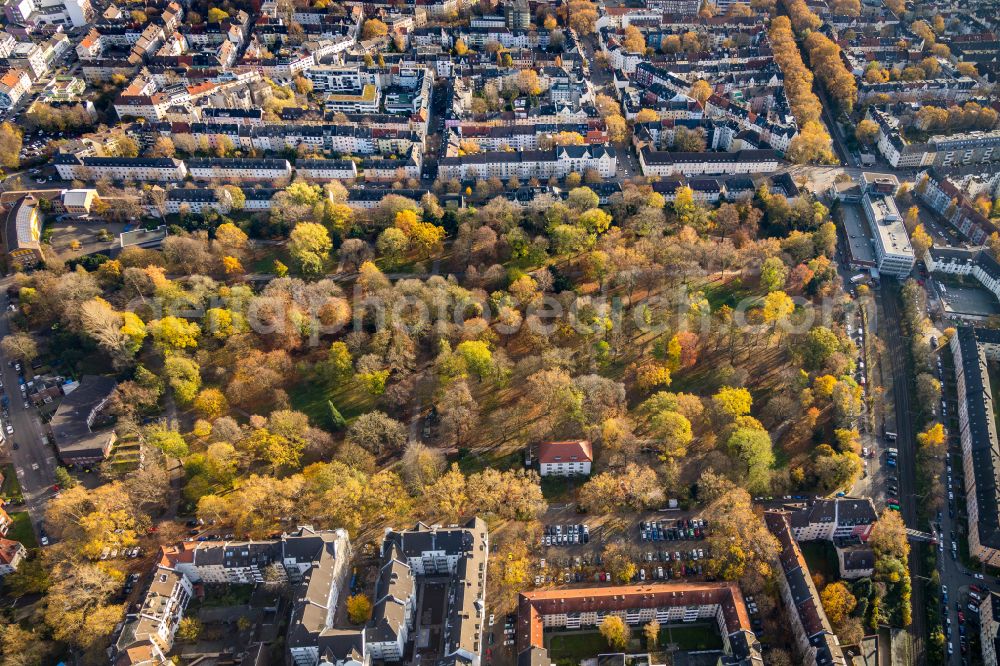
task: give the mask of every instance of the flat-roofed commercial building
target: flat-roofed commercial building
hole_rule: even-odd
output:
[[[873,237],[877,265],[879,272],[901,278],[906,277],[912,271],[915,261],[915,255],[902,219],[891,195],[876,191],[867,191],[862,198],[862,203]]]

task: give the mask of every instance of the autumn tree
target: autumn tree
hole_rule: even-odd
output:
[[[630,630],[622,618],[616,615],[606,615],[599,628],[600,633],[607,643],[610,649],[617,651],[622,651],[627,646],[630,636]]]
[[[857,100],[857,88],[854,75],[847,69],[841,56],[841,50],[839,46],[820,32],[814,30],[805,38],[804,45],[808,52],[812,69],[829,94],[841,109],[850,112]]]
[[[176,147],[170,137],[160,136],[154,142],[147,151],[147,156],[155,158],[173,158],[176,152]]]
[[[727,441],[727,446],[731,454],[744,465],[747,488],[754,492],[766,492],[770,485],[770,469],[774,462],[774,456],[771,439],[767,431],[757,427],[740,427],[731,434]]]
[[[37,357],[39,352],[37,343],[31,334],[22,332],[8,335],[3,338],[0,342],[0,347],[7,358],[18,360],[23,363],[29,364]]]
[[[855,136],[858,141],[863,144],[869,146],[873,144],[877,138],[879,133],[879,127],[875,122],[865,118],[860,121],[855,128]]]
[[[366,623],[371,616],[372,610],[372,606],[371,602],[367,596],[363,594],[350,595],[346,601],[348,618],[352,624],[359,625]]]
[[[622,45],[625,50],[630,53],[640,54],[645,52],[646,46],[646,40],[641,30],[633,25],[628,25],[625,29]]]
[[[939,422],[931,425],[923,431],[917,434],[917,441],[923,451],[933,455],[940,455],[944,452],[946,443],[946,436],[944,426]]]
[[[0,166],[6,169],[15,169],[19,167],[20,163],[20,153],[22,149],[22,138],[23,134],[21,130],[9,122],[3,122],[0,126]]]
[[[922,258],[926,255],[928,250],[933,246],[933,240],[927,232],[922,224],[918,224],[911,235],[911,243],[915,256]]]
[[[347,435],[348,440],[359,445],[377,455],[401,449],[406,441],[407,433],[404,425],[380,411],[373,411],[360,416],[352,422],[348,428]]]
[[[646,642],[646,648],[651,651],[656,649],[658,646],[660,627],[659,623],[655,618],[643,626],[643,632]]]
[[[436,482],[444,472],[447,467],[446,457],[441,450],[431,448],[419,442],[410,442],[407,446],[402,458],[402,475],[408,486],[414,494],[419,494],[426,487]]]
[[[703,79],[698,79],[691,87],[688,93],[689,96],[696,100],[701,104],[704,105],[713,93],[712,85]]]
[[[201,329],[197,324],[175,316],[170,315],[157,320],[150,321],[145,327],[152,337],[155,344],[161,349],[168,353],[184,349],[197,347]]]
[[[291,254],[299,264],[304,273],[317,274],[322,272],[328,259],[332,244],[328,231],[320,224],[308,222],[302,222],[295,226],[291,233],[288,246]]]
[[[730,488],[717,494],[716,498],[705,508],[704,514],[713,517],[713,525],[706,538],[706,548],[711,554],[707,567],[708,572],[725,580],[742,580],[754,578],[770,579],[772,563],[776,560],[779,549],[778,543],[752,505],[751,496],[744,489]]]
[[[388,33],[388,26],[383,22],[378,19],[373,18],[365,21],[362,30],[362,39],[372,39],[386,36]]]
[[[570,0],[558,7],[558,13],[568,25],[580,35],[585,36],[595,32],[598,18],[598,9],[596,4],[590,0]]]
[[[835,582],[826,586],[821,593],[821,602],[829,620],[835,626],[841,625],[857,605],[857,600],[845,584],[841,582]]]
[[[905,562],[908,557],[910,548],[906,531],[906,527],[899,513],[889,509],[885,509],[873,527],[868,542],[874,551],[877,557],[890,557]]]
[[[681,152],[703,152],[706,148],[706,137],[704,132],[700,129],[691,129],[681,126],[675,128],[673,146],[674,150]]]

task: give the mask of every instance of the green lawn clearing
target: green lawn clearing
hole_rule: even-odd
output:
[[[675,646],[682,651],[722,650],[723,646],[722,639],[718,632],[718,628],[708,624],[692,624],[688,625],[669,625],[661,627],[659,642],[660,647]]]
[[[3,482],[0,488],[0,495],[7,500],[13,502],[19,502],[23,501],[22,493],[13,464],[5,464],[0,469],[3,475]]]
[[[15,512],[9,514],[13,521],[6,538],[21,542],[25,547],[29,549],[37,547],[37,542],[34,530],[28,512]]]
[[[332,424],[328,402],[332,401],[344,419],[350,421],[351,419],[374,409],[376,405],[376,398],[365,391],[364,388],[352,382],[347,382],[343,385],[330,388],[323,384],[312,380],[304,380],[292,387],[288,393],[293,408],[306,414],[315,426],[327,428]]]
[[[548,637],[548,650],[551,661],[559,666],[578,666],[583,660],[595,657],[599,654],[611,651],[607,643],[598,631],[580,631],[578,632],[555,633]]]

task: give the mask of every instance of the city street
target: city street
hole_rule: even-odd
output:
[[[9,397],[9,409],[10,421],[14,428],[14,435],[7,435],[5,450],[15,468],[27,509],[37,530],[44,517],[45,505],[53,493],[52,487],[55,482],[54,472],[58,464],[54,449],[44,438],[42,426],[37,410],[33,407],[25,409],[19,389],[19,375],[0,351],[0,374],[3,380],[5,394]],[[7,310],[8,301],[5,291],[10,283],[9,279],[0,280],[0,290],[3,290],[0,302],[3,307],[3,313],[0,317],[0,339],[10,332],[10,317],[14,314]],[[25,374],[30,374],[30,368],[24,368]]]

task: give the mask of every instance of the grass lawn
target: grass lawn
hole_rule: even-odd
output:
[[[248,272],[257,273],[273,273],[274,269],[274,262],[276,259],[280,261],[288,267],[290,274],[293,267],[293,262],[287,248],[283,246],[273,248],[268,252],[259,258],[252,261],[246,267]]]
[[[330,426],[330,412],[327,401],[332,401],[344,419],[348,421],[375,408],[375,397],[370,395],[361,387],[349,382],[331,389],[320,383],[308,380],[304,380],[290,389],[289,396],[293,408],[306,414],[313,425],[326,428]]]
[[[0,469],[4,477],[2,487],[0,487],[0,493],[5,498],[11,501],[22,501],[22,492],[17,478],[15,469],[12,464],[5,464]]]
[[[480,472],[488,467],[502,471],[523,468],[523,451],[519,450],[506,454],[496,454],[497,452],[489,450],[486,451],[459,449],[457,462],[461,471],[466,475]],[[542,484],[543,493],[547,492],[544,478]],[[546,498],[551,499],[547,493]]]
[[[544,477],[541,480],[541,489],[546,500],[550,502],[557,501],[566,501],[573,496],[576,490],[586,482],[588,477],[581,476],[579,477]]]
[[[549,655],[552,662],[560,666],[576,666],[584,659],[595,657],[599,654],[611,651],[605,640],[598,631],[576,631],[567,633],[554,633],[549,637],[548,644]]]
[[[799,544],[811,572],[821,574],[826,582],[832,582],[839,579],[839,567],[835,548],[832,543],[823,541],[807,541]]]
[[[37,543],[35,533],[30,520],[28,512],[15,512],[9,514],[13,521],[6,538],[21,542],[25,547],[29,549],[37,547]]]
[[[688,625],[668,625],[660,628],[659,646],[663,647],[675,644],[680,650],[689,651],[723,649],[723,644],[717,628],[708,624],[692,624]]]
[[[752,294],[751,290],[744,285],[740,279],[735,277],[724,283],[716,282],[705,285],[703,291],[705,297],[709,302],[712,312],[716,311],[724,305],[735,308],[738,303]]]
[[[252,597],[254,586],[250,585],[240,585],[214,584],[205,587],[205,594],[202,604],[205,607],[217,607],[243,605],[249,604]]]

